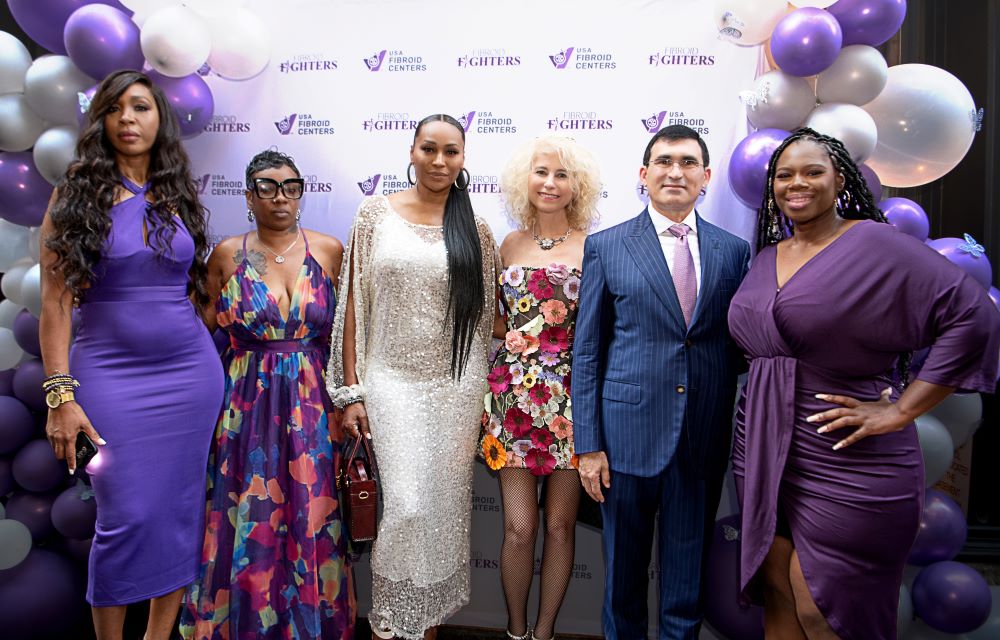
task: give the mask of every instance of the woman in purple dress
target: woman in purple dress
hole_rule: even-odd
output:
[[[914,420],[957,388],[992,393],[997,377],[1000,319],[985,290],[944,258],[885,222],[854,162],[839,141],[801,128],[779,146],[770,160],[764,204],[758,214],[757,257],[732,302],[729,315],[731,333],[750,359],[750,372],[737,417],[732,461],[742,508],[741,587],[746,595],[764,598],[766,637],[861,640],[894,640],[899,586],[907,556],[918,529],[924,488],[922,460]],[[907,385],[909,353],[930,346],[930,354],[914,380]]]
[[[77,146],[77,158],[56,190],[42,227],[43,305],[40,320],[42,355],[50,386],[47,434],[57,456],[66,459],[71,473],[75,470],[75,444],[81,431],[101,446],[99,455],[87,467],[97,499],[97,524],[90,557],[87,597],[92,609],[98,639],[121,639],[126,604],[151,599],[146,640],[164,640],[170,636],[184,588],[197,577],[203,529],[206,461],[213,428],[222,401],[222,367],[199,310],[206,302],[206,221],[181,143],[178,122],[163,94],[144,74],[128,70],[109,75],[98,87]],[[81,318],[71,351],[71,310],[78,303]]]

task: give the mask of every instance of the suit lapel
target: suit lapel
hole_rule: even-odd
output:
[[[700,316],[718,285],[721,247],[718,231],[713,225],[706,222],[696,213],[697,219],[701,269],[701,281],[698,292],[695,309],[692,318],[692,327],[699,320]]]
[[[637,218],[633,219],[630,231],[625,240],[626,247],[631,254],[640,271],[648,282],[658,300],[667,308],[673,318],[683,326],[683,316],[670,273],[663,255],[663,251],[649,215],[648,210],[644,210]]]

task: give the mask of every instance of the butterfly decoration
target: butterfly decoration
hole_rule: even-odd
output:
[[[80,113],[84,115],[88,111],[92,101],[86,94],[82,92],[78,92],[77,94]]]
[[[970,110],[969,114],[972,126],[974,132],[977,132],[981,131],[984,114],[984,109],[979,107],[978,111],[974,109]]]
[[[965,242],[958,245],[957,250],[970,254],[973,258],[982,258],[985,254],[985,247],[977,242],[969,233],[963,234]]]
[[[759,104],[766,104],[768,101],[770,83],[765,81],[761,86],[754,90],[741,91],[738,95],[739,99],[744,105],[752,110],[756,110]]]

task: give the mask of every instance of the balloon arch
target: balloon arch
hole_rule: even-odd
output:
[[[86,479],[69,479],[44,438],[43,371],[38,340],[38,315],[41,307],[38,232],[51,193],[72,160],[78,131],[99,79],[119,68],[145,69],[166,94],[187,138],[198,135],[214,116],[213,94],[202,76],[209,71],[233,82],[254,77],[270,63],[270,31],[242,0],[7,0],[12,15],[27,35],[52,54],[33,59],[18,38],[0,31],[0,285],[5,299],[0,302],[0,542],[0,634],[12,637],[65,633],[82,607],[82,578],[97,513]],[[714,0],[715,30],[735,46],[763,47],[769,69],[739,93],[751,132],[734,149],[728,164],[731,190],[750,209],[760,207],[769,156],[791,130],[805,125],[841,140],[859,163],[877,202],[884,186],[911,187],[935,181],[955,167],[970,149],[981,117],[966,86],[946,70],[923,64],[888,65],[877,48],[898,32],[907,11],[903,0]],[[997,594],[974,569],[953,561],[967,537],[965,517],[954,500],[932,487],[950,467],[954,449],[969,440],[982,418],[979,395],[954,395],[917,422],[928,485],[920,531],[909,558],[914,568],[900,591],[900,633],[903,638],[985,637],[1000,628]],[[708,620],[716,632],[732,640],[762,638],[761,610],[735,604],[740,521],[731,515],[717,522],[709,571]],[[928,240],[928,219],[918,202],[893,196],[879,205],[896,228],[921,240],[972,275],[1000,308],[1000,291],[991,286],[992,270],[982,246],[969,236]]]

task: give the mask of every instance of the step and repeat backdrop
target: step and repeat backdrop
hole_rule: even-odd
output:
[[[301,224],[346,240],[357,206],[364,197],[407,189],[408,154],[417,122],[429,113],[453,114],[466,128],[466,160],[474,209],[490,223],[499,244],[509,230],[498,178],[516,147],[541,134],[570,136],[590,149],[600,161],[603,183],[600,228],[637,216],[647,202],[638,175],[645,144],[662,127],[680,122],[702,133],[710,150],[712,180],[698,210],[709,220],[748,238],[753,214],[732,195],[725,169],[732,148],[749,133],[738,92],[751,86],[760,65],[760,47],[739,47],[719,39],[710,4],[696,0],[548,3],[515,0],[501,3],[361,2],[288,1],[269,11],[274,47],[269,66],[258,77],[238,83],[207,74],[215,101],[215,114],[204,133],[187,142],[204,203],[210,209],[213,240],[248,231],[243,177],[248,160],[258,151],[272,146],[293,156],[308,181]],[[472,600],[450,623],[501,628],[507,623],[499,572],[503,525],[498,481],[484,465],[477,464],[473,503]],[[599,530],[580,524],[572,580],[559,621],[559,631],[599,635],[604,573]],[[365,556],[356,571],[362,614],[370,604],[370,576]],[[650,568],[650,605],[655,612],[656,564]],[[734,512],[727,494],[720,513]]]

